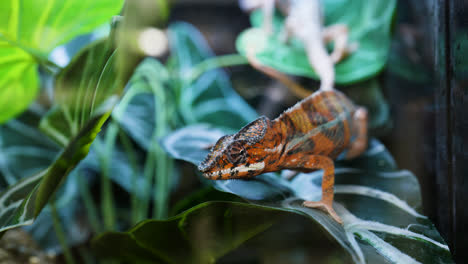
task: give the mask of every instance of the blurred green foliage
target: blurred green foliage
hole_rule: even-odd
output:
[[[112,16],[118,14],[123,4],[123,0],[73,0],[61,1],[13,0],[0,2],[0,76],[2,76],[0,83],[0,124],[25,110],[36,96],[39,86],[39,77],[38,68],[41,67],[48,70],[55,71],[57,67],[48,60],[48,56],[53,49],[84,33],[88,33],[97,27],[109,21]]]

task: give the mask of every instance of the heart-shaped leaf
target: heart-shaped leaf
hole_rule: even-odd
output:
[[[98,26],[109,21],[112,16],[118,14],[123,4],[123,0],[103,0],[99,1],[89,0],[52,1],[20,0],[2,1],[0,5],[0,73],[1,78],[0,87],[1,94],[0,107],[0,123],[4,122],[24,110],[36,96],[39,86],[38,63],[48,64],[47,58],[49,53],[56,47],[69,41],[80,34],[88,33]]]
[[[346,24],[349,29],[349,41],[357,43],[358,47],[351,55],[335,66],[336,84],[348,84],[372,77],[382,70],[386,62],[390,45],[390,28],[396,5],[396,0],[384,1],[344,0],[345,1],[322,0],[322,5],[325,12],[325,26],[336,24]],[[288,45],[280,41],[277,33],[283,29],[284,19],[278,14],[274,15],[275,35],[267,36],[260,28],[263,19],[260,11],[256,11],[251,16],[252,23],[256,28],[246,29],[238,38],[236,44],[238,51],[245,56],[249,48],[255,52],[257,59],[263,64],[274,68],[280,71],[291,74],[310,77],[317,79],[318,77],[310,66],[302,44],[295,39]]]
[[[248,181],[237,180],[219,181],[204,181],[221,191],[231,193],[243,198],[248,202],[287,211],[293,211],[306,216],[314,223],[318,223],[343,246],[356,262],[363,263],[373,254],[380,256],[380,262],[389,261],[396,264],[401,259],[405,259],[409,262],[417,262],[430,263],[435,256],[441,263],[453,263],[448,248],[430,221],[415,210],[421,205],[419,185],[415,176],[408,171],[399,171],[393,159],[382,144],[372,139],[368,150],[356,159],[336,162],[335,208],[344,221],[343,227],[320,211],[301,206],[303,200],[319,200],[321,195],[321,171],[299,174],[290,182],[271,174],[265,174]],[[208,154],[208,150],[200,146],[212,145],[221,133],[219,129],[199,125],[184,128],[170,135],[164,142],[166,151],[173,156],[197,164]]]

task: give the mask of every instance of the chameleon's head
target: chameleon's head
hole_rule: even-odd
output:
[[[267,117],[261,117],[242,128],[238,133],[221,137],[216,143],[206,158],[198,167],[205,177],[212,180],[227,179],[249,178],[261,174],[264,168],[263,156],[258,149],[253,147],[258,142],[263,138],[268,127],[269,121]]]

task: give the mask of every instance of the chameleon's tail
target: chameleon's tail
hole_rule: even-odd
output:
[[[249,62],[254,68],[275,79],[279,81],[284,85],[290,89],[296,96],[302,99],[312,94],[312,91],[305,88],[294,81],[286,75],[270,67],[265,66],[260,63],[255,56],[255,53],[253,49],[247,49],[247,58]]]

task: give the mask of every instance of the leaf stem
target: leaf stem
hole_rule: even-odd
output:
[[[101,194],[102,198],[101,209],[104,225],[104,230],[114,230],[116,226],[116,218],[114,202],[112,192],[112,185],[110,171],[110,163],[113,157],[113,153],[116,137],[118,133],[118,127],[116,123],[111,122],[106,130],[104,146],[99,152],[102,173],[101,174]],[[95,141],[99,141],[98,137]]]
[[[205,60],[194,66],[190,72],[188,78],[190,84],[192,82],[199,77],[204,73],[210,70],[222,67],[236,66],[241,65],[245,65],[249,64],[248,60],[243,56],[239,54],[230,54],[228,55],[224,55],[212,57]]]
[[[100,233],[103,231],[101,222],[100,221],[98,217],[98,212],[96,207],[93,201],[91,193],[87,185],[86,184],[82,174],[78,174],[77,177],[79,188],[87,214],[88,219],[92,228],[95,233]]]
[[[166,94],[164,91],[164,87],[158,84],[153,84],[153,95],[155,103],[155,129],[153,133],[153,139],[155,140],[154,151],[156,154],[156,165],[154,177],[154,195],[152,215],[154,219],[162,219],[168,216],[168,202],[170,190],[169,178],[170,176],[169,170],[172,169],[172,161],[166,154],[161,147],[158,141],[169,129],[169,120],[170,120],[167,102]]]
[[[137,182],[138,178],[138,168],[137,155],[131,141],[123,130],[119,130],[119,138],[123,146],[124,150],[128,157],[132,170],[131,185],[132,183],[131,200],[131,224],[136,224],[138,221],[138,210],[139,198],[137,194],[139,192]]]
[[[156,145],[158,141],[153,138],[151,141],[148,151],[147,157],[145,161],[144,169],[143,173],[144,177],[144,185],[143,183],[144,188],[142,191],[142,198],[139,204],[138,216],[136,220],[138,222],[146,218],[148,213],[149,203],[151,197],[150,190],[152,183],[152,174],[154,170],[155,166],[155,149],[154,145]]]
[[[60,223],[60,219],[57,211],[55,202],[55,198],[54,198],[50,205],[51,209],[51,214],[53,222],[53,226],[57,237],[60,244],[63,250],[63,253],[67,264],[75,264],[72,253],[71,253],[70,249],[67,244],[66,239],[66,235]]]

